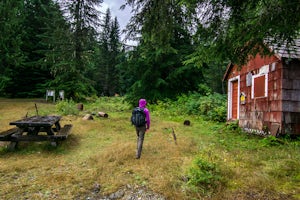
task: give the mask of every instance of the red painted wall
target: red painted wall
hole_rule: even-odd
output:
[[[231,66],[226,74],[226,79],[228,80],[235,77],[240,76],[240,93],[244,93],[246,97],[245,103],[239,105],[239,125],[246,130],[260,134],[268,134],[277,135],[278,133],[285,134],[293,134],[300,135],[300,61],[296,60],[280,59],[276,56],[264,57],[264,58],[258,55],[252,59],[245,65],[239,68],[236,66]],[[252,98],[252,85],[247,87],[246,80],[247,75],[250,71],[254,75],[258,74],[261,67],[267,65],[268,65],[268,89],[267,96],[265,97]]]
[[[234,66],[230,72],[228,79],[240,75],[240,92],[246,94],[246,99],[245,104],[240,104],[239,122],[240,126],[249,130],[255,130],[269,132],[271,128],[272,124],[277,124],[277,126],[281,128],[282,114],[282,94],[281,90],[282,84],[282,64],[280,60],[275,56],[261,58],[258,54],[255,58],[250,60],[246,65],[242,66],[239,71],[238,66]],[[268,93],[267,97],[252,98],[252,83],[250,87],[246,85],[246,77],[249,72],[251,72],[252,76],[259,73],[259,69],[265,65],[269,65],[268,82]],[[275,67],[276,68],[272,67],[272,63],[275,63]]]

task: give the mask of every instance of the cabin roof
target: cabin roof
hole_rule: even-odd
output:
[[[226,70],[226,71],[223,77],[223,81],[224,81],[228,78],[227,77],[233,66],[233,65],[231,62],[227,65]]]
[[[271,40],[266,40],[266,43],[269,48],[273,51],[275,55],[279,56],[280,60],[282,58],[296,59],[300,59],[300,37],[299,39],[295,39],[292,43],[287,44],[287,42],[286,42],[282,44],[272,44]],[[223,77],[223,81],[225,81],[227,78],[229,73],[233,67],[233,63],[228,63],[226,71]]]
[[[276,54],[281,58],[287,58],[296,59],[300,59],[300,37],[299,39],[295,39],[291,44],[287,44],[286,42],[280,45],[281,44],[270,44],[270,42],[266,42],[267,44],[271,49]]]

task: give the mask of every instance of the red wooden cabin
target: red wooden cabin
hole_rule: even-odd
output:
[[[229,64],[223,79],[228,82],[228,105],[227,120],[239,120],[239,126],[248,132],[250,132],[261,135],[267,135],[271,134],[275,136],[282,134],[300,135],[300,40],[296,40],[294,45],[290,46],[289,49],[281,47],[274,50],[275,55],[263,57],[259,55],[254,57],[245,65],[240,67],[233,64]]]

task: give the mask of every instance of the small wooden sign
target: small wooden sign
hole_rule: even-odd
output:
[[[247,87],[252,85],[252,74],[250,71],[246,76],[246,85]]]
[[[241,104],[245,104],[246,102],[246,97],[245,93],[242,92],[240,96],[240,102]]]

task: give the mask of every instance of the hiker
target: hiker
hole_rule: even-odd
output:
[[[138,107],[133,110],[133,114],[131,120],[133,125],[135,125],[137,137],[137,146],[136,159],[139,159],[141,155],[144,138],[145,133],[150,127],[150,115],[149,111],[146,107],[147,102],[146,101],[145,99],[140,99],[139,102],[139,107]]]

